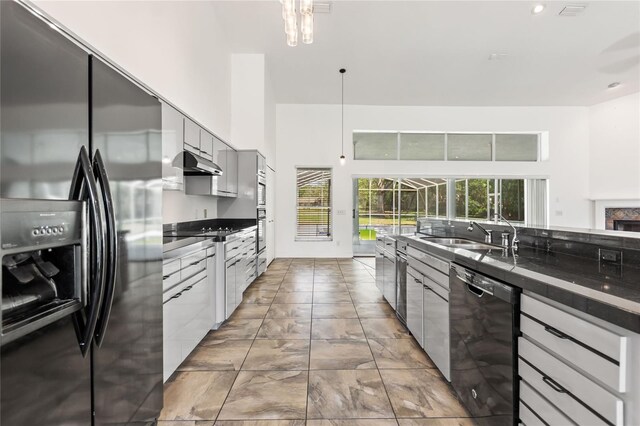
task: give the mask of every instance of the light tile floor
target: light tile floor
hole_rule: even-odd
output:
[[[382,425],[470,426],[472,421],[434,365],[399,321],[376,287],[373,259],[276,259],[265,273],[246,290],[242,303],[227,322],[218,330],[210,332],[165,385],[165,401],[159,426],[265,425],[337,425]]]

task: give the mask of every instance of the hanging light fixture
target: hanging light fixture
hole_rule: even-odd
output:
[[[346,69],[342,68],[339,71],[341,75],[341,136],[342,140],[341,149],[340,164],[343,165],[346,163],[346,158],[344,154],[344,74],[346,73]]]
[[[295,0],[280,0],[282,7],[282,16],[285,23],[285,32],[287,40],[287,44],[292,47],[297,46],[298,38],[298,26],[297,22],[298,18],[295,6]],[[313,0],[299,0],[300,28],[300,32],[302,36],[302,43],[309,44],[313,43]]]

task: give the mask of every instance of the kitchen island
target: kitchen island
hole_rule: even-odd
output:
[[[640,424],[640,369],[634,361],[640,352],[640,299],[638,259],[640,238],[628,233],[619,238],[613,234],[562,229],[518,228],[519,249],[497,245],[468,230],[468,222],[430,220],[422,223],[421,233],[409,236],[392,236],[399,246],[405,243],[408,255],[406,283],[407,326],[417,340],[452,384],[460,399],[473,416],[494,418],[496,424],[507,424],[519,418],[526,424]],[[493,296],[505,289],[514,289],[512,305],[496,303]],[[489,231],[509,232],[510,228],[487,223]],[[424,291],[423,299],[418,298],[422,287]],[[507,413],[511,408],[514,412],[511,419]]]

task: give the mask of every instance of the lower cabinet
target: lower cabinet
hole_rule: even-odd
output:
[[[423,340],[423,275],[409,266],[407,268],[406,286],[407,298],[407,327],[421,347],[424,347]]]
[[[163,305],[163,344],[164,362],[163,374],[165,382],[204,337],[210,329],[210,294],[206,271],[203,271],[186,280],[171,294],[165,298]]]
[[[637,362],[640,351],[640,335],[533,294],[523,294],[520,319],[522,335],[518,341],[518,364],[520,379],[520,406],[526,407],[520,414],[520,419],[526,424],[570,425],[640,425],[640,367]]]
[[[437,284],[425,278],[424,282],[423,303],[424,308],[423,319],[423,332],[424,338],[422,345],[425,350],[431,359],[447,380],[451,381],[450,366],[450,332],[449,309],[448,292]]]

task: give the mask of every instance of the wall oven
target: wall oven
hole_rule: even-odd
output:
[[[257,249],[258,254],[266,248],[266,220],[267,222],[266,214],[266,210],[262,209],[258,209],[257,214],[257,237],[256,239]]]
[[[263,170],[258,170],[257,177],[257,208],[262,209],[266,208],[266,172]]]

